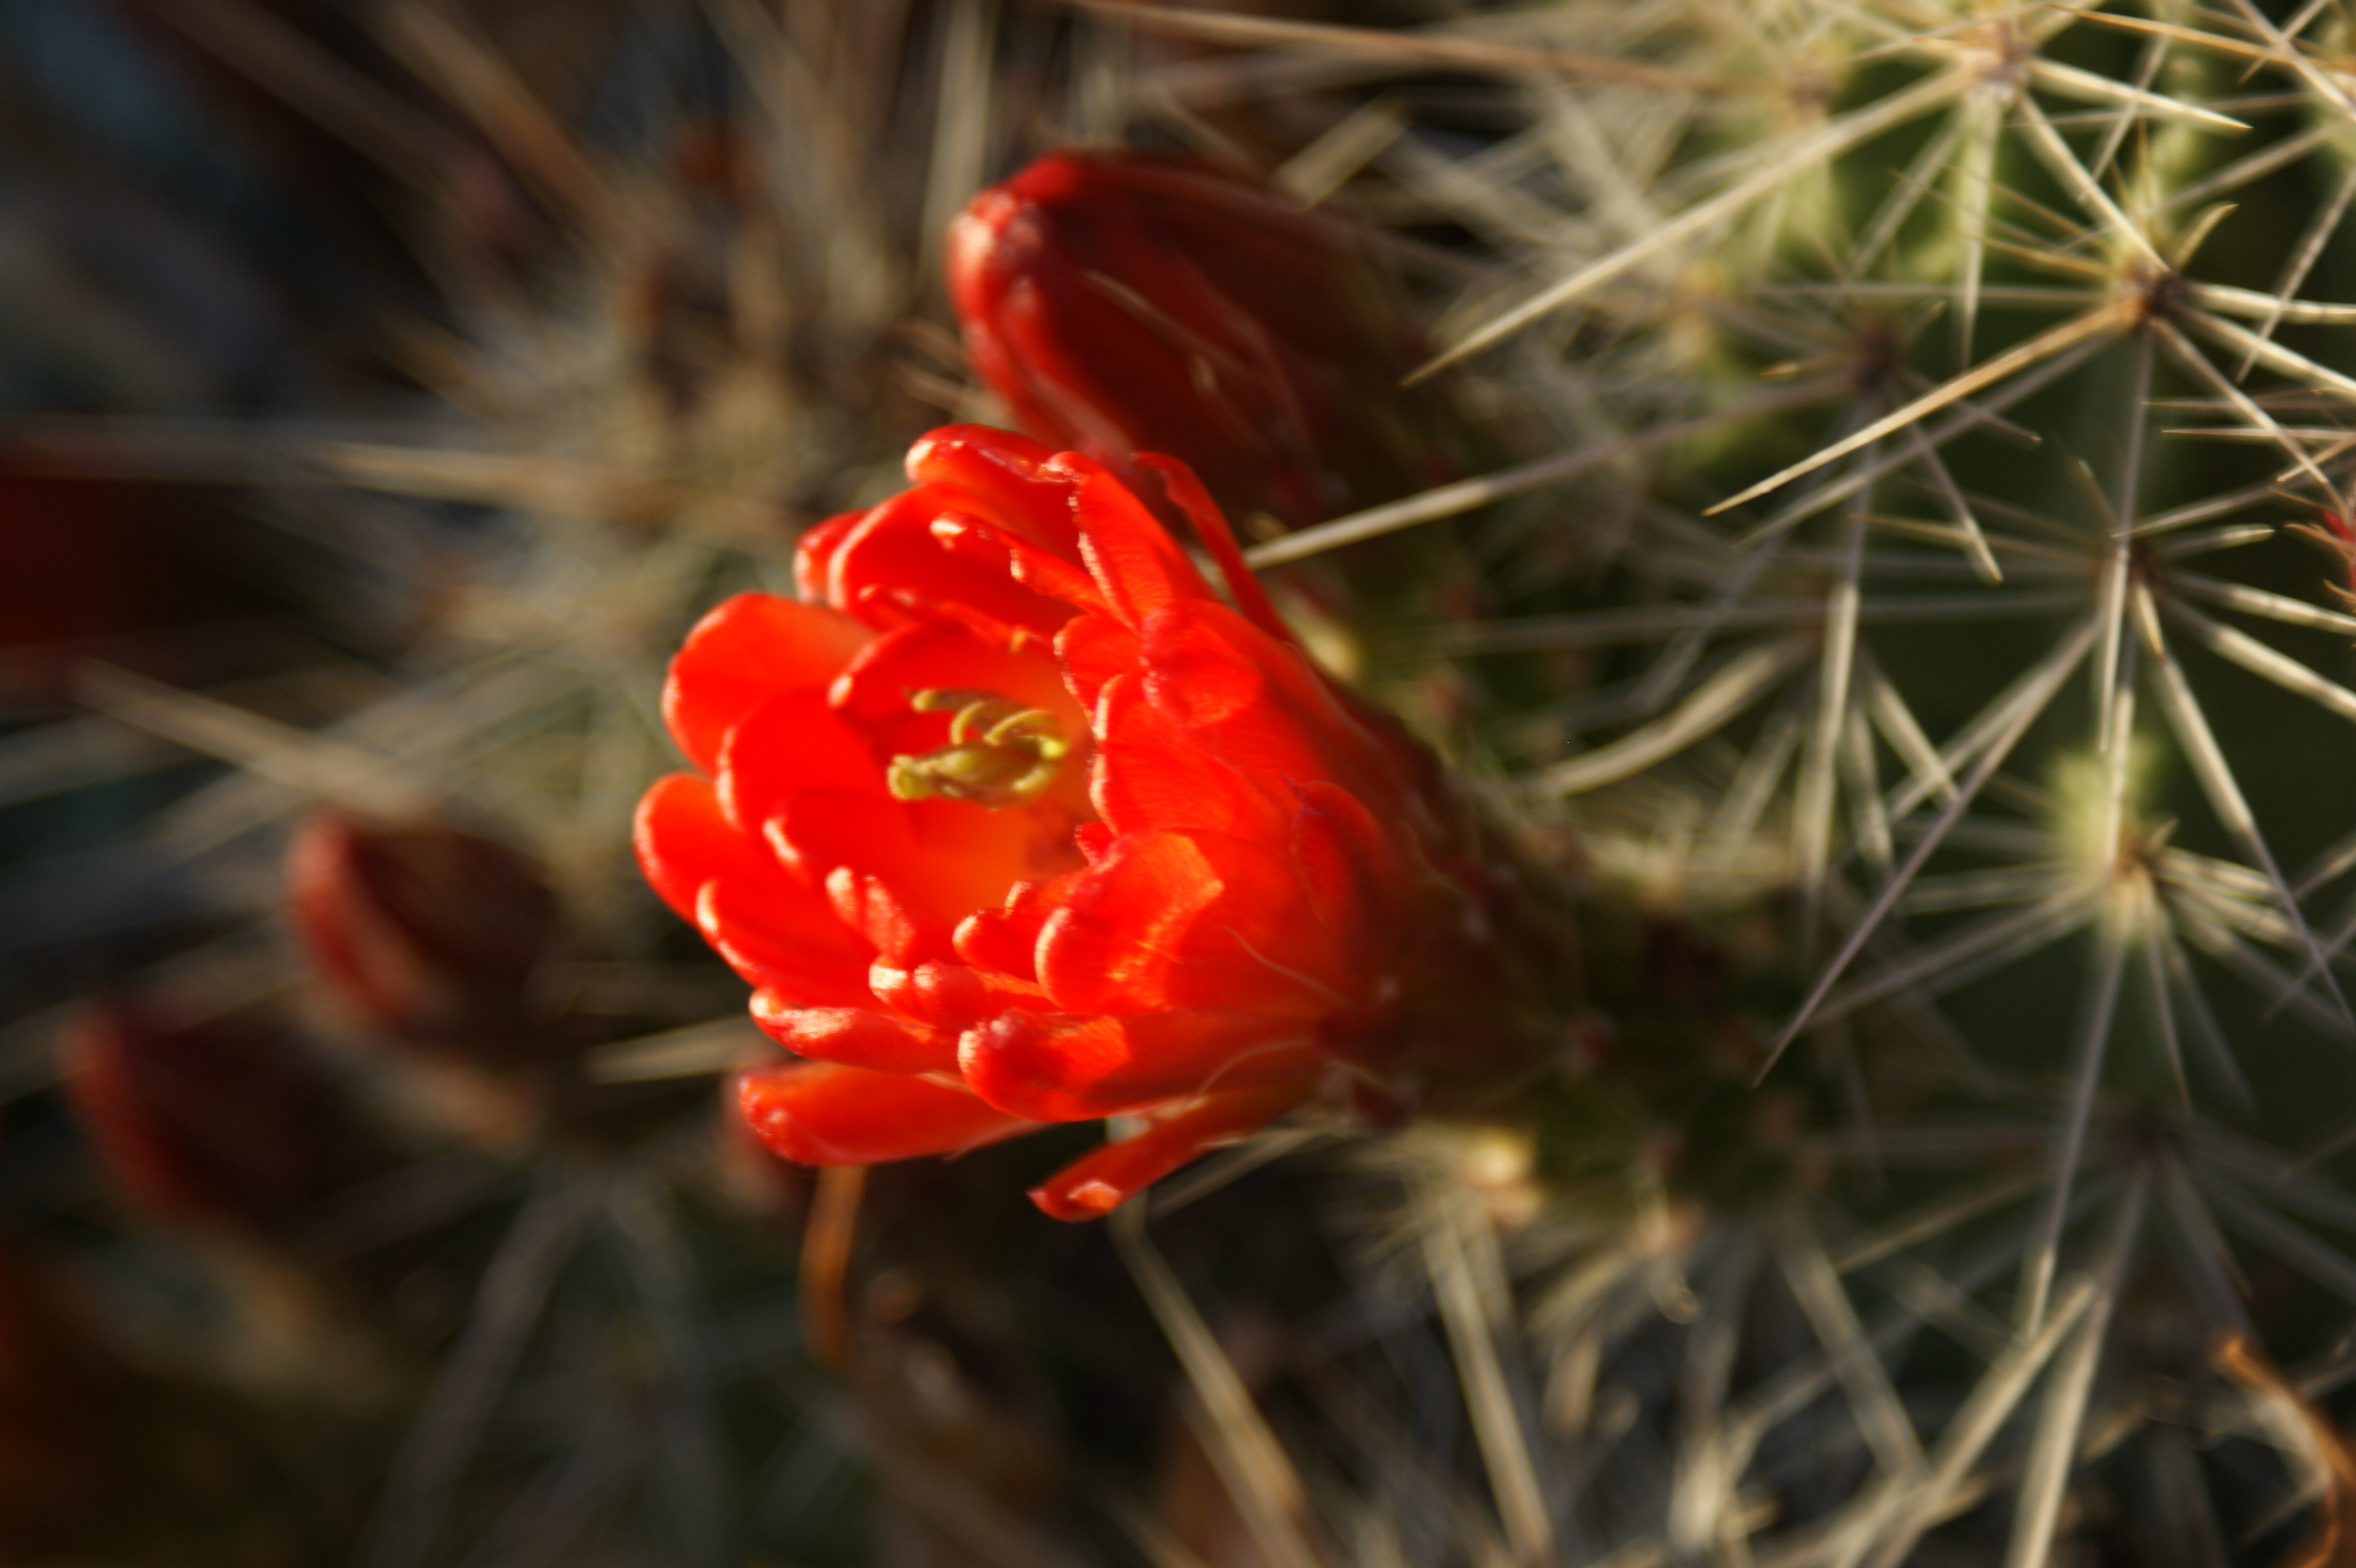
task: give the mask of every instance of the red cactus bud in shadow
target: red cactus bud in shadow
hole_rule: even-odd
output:
[[[142,1004],[120,1003],[91,1008],[68,1027],[62,1045],[65,1086],[70,1101],[107,1170],[139,1205],[162,1217],[291,1240],[310,1208],[382,1167],[382,1148],[345,1092],[292,1039],[256,1024],[233,1018],[181,1024]]]
[[[557,900],[534,865],[505,844],[438,824],[376,822],[327,811],[306,821],[293,837],[287,858],[287,897],[294,923],[318,974],[345,1004],[376,1027],[433,1053],[487,1067],[515,1067],[548,1053],[552,1034],[528,1002],[531,976],[558,937]]]
[[[1240,518],[1264,512],[1297,528],[1455,478],[1461,466],[1441,435],[1449,422],[1430,395],[1398,386],[1421,356],[1414,326],[1367,265],[1345,248],[1331,222],[1199,161],[1116,149],[1052,152],[974,199],[948,234],[948,282],[975,368],[1033,436],[1119,467],[1141,452],[1167,453],[1190,466],[1224,508]]]

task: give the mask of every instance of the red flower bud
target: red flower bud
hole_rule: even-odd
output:
[[[546,1049],[548,1032],[527,1005],[528,984],[557,934],[557,905],[535,866],[504,844],[436,824],[374,822],[337,812],[320,812],[305,822],[291,840],[287,858],[287,897],[294,925],[319,974],[347,1004],[379,1028],[431,1050],[487,1066],[515,1065]]]
[[[810,1062],[744,1075],[739,1092],[744,1117],[772,1148],[805,1164],[861,1164],[961,1150],[1047,1122],[1135,1115],[1145,1131],[1082,1160],[1033,1196],[1052,1214],[1083,1219],[1312,1098],[1368,1082],[1402,1105],[1492,1091],[1533,1061],[1534,1024],[1550,1010],[1497,886],[1473,867],[1472,830],[1426,753],[1324,677],[1295,643],[1238,558],[1223,518],[1183,465],[1145,456],[1218,562],[1237,608],[1222,601],[1137,498],[1094,460],[982,427],[949,427],[911,451],[912,490],[808,533],[798,562],[804,600],[745,594],[708,615],[673,662],[664,706],[674,737],[701,771],[663,779],[642,802],[636,843],[649,881],[755,987],[755,1021]]]
[[[292,1041],[255,1024],[230,1019],[175,1026],[142,1005],[116,1004],[91,1009],[69,1027],[63,1044],[65,1089],[80,1121],[108,1170],[138,1203],[163,1217],[265,1232],[282,1230],[310,1207],[376,1169],[380,1147],[333,1080]]]
[[[1264,511],[1296,528],[1454,478],[1460,466],[1439,435],[1448,424],[1429,395],[1398,386],[1421,356],[1414,328],[1372,272],[1337,240],[1332,228],[1278,196],[1194,160],[1109,150],[1053,152],[976,199],[948,231],[948,282],[975,367],[1030,434],[1119,468],[1141,451],[1168,453],[1190,465],[1222,505],[1240,516]]]

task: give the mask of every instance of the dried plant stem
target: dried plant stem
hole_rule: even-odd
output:
[[[818,1174],[816,1194],[803,1239],[801,1267],[798,1285],[805,1342],[814,1359],[841,1371],[851,1369],[855,1349],[850,1335],[845,1299],[846,1279],[866,1176],[865,1165],[822,1167]]]

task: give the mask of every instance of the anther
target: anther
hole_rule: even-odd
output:
[[[1052,784],[1071,746],[1055,717],[1044,710],[1024,706],[993,692],[968,689],[933,689],[909,692],[911,706],[920,712],[952,711],[948,745],[926,754],[895,756],[887,772],[887,785],[894,797],[905,800],[937,798],[961,800],[994,809],[1030,804]]]

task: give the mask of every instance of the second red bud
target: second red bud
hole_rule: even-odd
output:
[[[1445,413],[1430,397],[1398,384],[1422,354],[1415,327],[1370,267],[1346,248],[1333,227],[1275,194],[1194,160],[1118,149],[1052,152],[975,199],[948,231],[948,283],[975,369],[1032,436],[1119,467],[1141,451],[1173,455],[1190,466],[1238,522],[1262,513],[1287,528],[1300,528],[1459,477]]]
[[[314,816],[297,831],[287,853],[287,893],[293,920],[319,975],[346,1004],[376,1028],[434,1054],[490,1068],[525,1065],[549,1049],[548,1029],[529,1002],[532,977],[558,937],[556,898],[538,870],[519,853],[497,842],[431,822],[382,822],[329,811]]]

